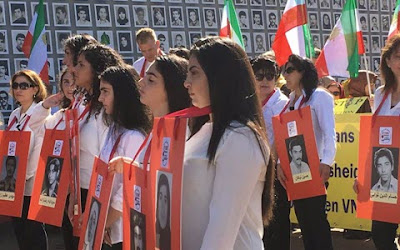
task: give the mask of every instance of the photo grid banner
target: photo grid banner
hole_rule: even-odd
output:
[[[223,7],[223,0],[116,0],[112,1],[92,0],[79,0],[64,2],[53,0],[45,0],[46,33],[48,44],[47,48],[48,54],[50,82],[55,87],[58,73],[62,67],[63,49],[63,42],[69,35],[86,33],[92,35],[98,40],[116,49],[130,65],[141,56],[135,41],[135,32],[142,27],[150,27],[155,30],[163,50],[168,52],[169,48],[182,46],[190,48],[191,44],[201,37],[209,35],[218,35]],[[8,82],[13,73],[27,66],[27,60],[20,49],[22,45],[38,1],[2,0],[0,6],[0,110],[8,110],[4,107],[16,107],[9,96],[7,104],[2,96],[8,92]],[[253,57],[270,49],[281,17],[286,4],[286,0],[234,0],[236,10],[242,31],[246,51],[249,57]],[[379,74],[379,65],[380,51],[386,40],[396,0],[358,0],[359,15],[364,41],[366,47],[368,68]],[[314,46],[321,48],[330,35],[331,30],[341,13],[345,0],[306,0],[311,33]],[[362,61],[362,68],[366,67]],[[3,115],[8,117],[9,112]]]

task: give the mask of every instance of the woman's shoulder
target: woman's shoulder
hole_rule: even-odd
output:
[[[310,100],[319,104],[322,102],[328,102],[326,101],[333,102],[333,98],[332,94],[328,92],[328,91],[321,87],[317,87],[319,88],[316,88],[311,96]]]
[[[221,141],[223,143],[227,141],[228,140],[232,140],[244,142],[247,141],[254,141],[256,140],[255,133],[248,125],[241,123],[237,121],[232,121],[225,131]]]
[[[139,130],[135,129],[131,130],[125,130],[122,135],[121,140],[126,141],[124,142],[129,143],[135,141],[143,141],[145,138],[145,133]]]
[[[383,95],[384,91],[384,85],[383,85],[379,87],[375,90],[375,95],[374,93],[375,99],[381,97]]]

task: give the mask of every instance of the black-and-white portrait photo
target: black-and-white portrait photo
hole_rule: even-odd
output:
[[[250,5],[253,6],[262,6],[262,0],[250,0]]]
[[[130,209],[130,225],[131,235],[130,240],[131,238],[131,250],[146,250],[146,219],[145,215],[133,209]]]
[[[369,0],[369,10],[372,11],[377,11],[378,9],[378,0]]]
[[[187,46],[186,41],[186,37],[185,32],[171,32],[172,36],[173,47],[175,48],[179,48],[183,47],[186,48]]]
[[[117,27],[130,27],[130,15],[129,6],[125,5],[114,5],[114,9],[115,23]]]
[[[265,33],[253,33],[254,48],[254,52],[257,53],[263,53],[267,51],[266,48]]]
[[[191,28],[201,28],[200,13],[200,11],[198,7],[189,7],[186,9],[187,13],[187,19],[188,27]]]
[[[217,25],[216,12],[215,8],[203,8],[204,20],[204,24],[205,28],[217,28]]]
[[[235,5],[247,5],[247,0],[235,0],[234,3],[235,1]]]
[[[26,3],[24,2],[9,2],[10,17],[10,21],[11,25],[20,26],[28,25]]]
[[[69,5],[67,4],[58,3],[54,3],[53,6],[54,20],[55,26],[71,26],[70,17]]]
[[[330,8],[330,4],[329,0],[320,0],[320,8],[324,9],[328,9]]]
[[[170,7],[169,12],[170,10],[170,23],[172,27],[184,27],[183,14],[183,12],[182,7],[178,7],[174,6],[176,7]]]
[[[363,69],[366,69],[371,70],[370,61],[370,57],[368,56],[366,56],[366,62],[365,64],[364,60],[360,60],[362,61],[361,64]]]
[[[52,58],[48,58],[47,60],[48,68],[48,72],[49,80],[50,82],[54,82],[56,80],[55,75],[54,64],[54,60]]]
[[[292,175],[293,176],[310,172],[310,168],[309,165],[305,146],[304,137],[303,135],[299,135],[292,137],[285,139],[288,154],[290,163],[290,167]]]
[[[252,53],[253,51],[252,52],[252,47],[250,33],[242,33],[242,37],[245,51],[247,53]]]
[[[236,9],[237,14],[239,23],[241,29],[249,29],[250,25],[249,26],[248,10],[246,9]]]
[[[120,53],[132,52],[132,41],[131,32],[129,31],[117,31],[117,34],[119,43],[118,49]]]
[[[12,35],[13,53],[16,54],[23,54],[22,47],[25,40],[25,37],[26,31],[22,30],[12,30]]]
[[[252,20],[252,25],[253,29],[264,29],[264,21],[263,17],[262,12],[261,10],[251,10]]]
[[[111,27],[111,20],[110,11],[110,7],[111,6],[102,4],[100,5],[95,4],[96,16],[96,26],[103,27]]]
[[[185,0],[185,3],[194,4],[198,4],[199,2],[199,0]]]
[[[383,48],[385,46],[388,39],[388,37],[386,36],[382,36],[382,43],[381,47]]]
[[[314,12],[308,12],[308,18],[311,31],[312,30],[318,30],[319,28],[319,24],[318,13]]]
[[[5,14],[5,10],[4,1],[0,1],[0,25],[5,25],[6,23]]]
[[[384,31],[389,31],[390,27],[389,15],[381,15],[381,30]]]
[[[276,0],[265,0],[265,5],[268,6],[276,6],[277,5]]]
[[[101,203],[94,198],[92,197],[87,226],[86,229],[83,247],[83,249],[88,250],[93,250],[94,243],[96,238],[96,234],[99,218],[101,206]]]
[[[283,7],[285,7],[287,3],[287,0],[280,0],[279,3],[280,1],[280,6]]]
[[[55,31],[56,38],[56,42],[57,52],[59,54],[63,54],[64,52],[64,48],[65,42],[71,35],[71,31]]]
[[[373,32],[380,32],[379,17],[379,15],[377,14],[370,14],[370,21],[371,19],[370,27],[370,31]]]
[[[205,4],[215,4],[215,0],[202,0],[202,3]]]
[[[342,8],[342,4],[341,0],[332,0],[333,4],[332,2],[332,7],[333,9],[337,9],[341,10]]]
[[[169,42],[168,36],[169,38],[168,32],[164,31],[156,31],[157,39],[158,40],[160,44],[160,48],[163,52],[167,53],[168,52],[170,47]]]
[[[357,1],[358,3],[358,8],[361,10],[367,10],[367,4],[366,2],[368,1],[364,0],[359,0]]]
[[[148,12],[147,6],[133,6],[134,22],[135,26],[138,27],[146,27],[149,25]]]
[[[381,53],[380,38],[380,36],[371,36],[372,43],[371,50],[372,53]]]
[[[99,41],[103,44],[108,46],[112,48],[115,48],[114,37],[113,32],[109,30],[98,30],[97,33],[97,37],[98,41]]]
[[[47,53],[49,54],[53,52],[52,45],[52,38],[50,34],[50,31],[46,31],[45,34],[46,41]]]
[[[0,54],[8,54],[9,52],[8,46],[8,42],[7,31],[5,30],[0,30]]]
[[[319,48],[319,49],[323,48],[321,46],[320,35],[318,34],[311,34],[313,45],[315,48]]]
[[[388,196],[381,198],[379,194],[383,194],[390,193],[396,195],[391,198],[395,198],[397,202],[398,184],[398,179],[399,149],[397,148],[374,147],[373,150],[372,166],[371,171],[371,200],[383,202],[392,203],[390,197]],[[374,194],[378,194],[378,197],[374,197]]]
[[[333,20],[334,22],[332,24],[333,28],[335,26],[339,19],[341,15],[341,13],[337,12],[338,13],[334,12],[333,15],[334,19]]]
[[[155,203],[156,211],[156,246],[161,250],[171,249],[171,215],[172,197],[172,193],[171,189],[172,185],[172,174],[167,172],[157,171],[156,200],[156,205]]]
[[[49,26],[49,15],[48,6],[46,2],[44,2],[44,8],[45,24],[47,26]],[[31,2],[32,17],[33,15],[34,17],[34,13],[37,12],[37,7],[38,9],[39,3],[37,2]]]
[[[43,180],[41,195],[50,197],[55,198],[57,198],[58,192],[58,188],[60,180],[62,165],[63,167],[63,160],[62,158],[52,157],[48,157],[45,170],[45,174]]]
[[[372,71],[378,74],[380,73],[380,57],[372,57]]]
[[[267,28],[270,29],[276,29],[278,28],[278,24],[279,22],[277,17],[278,17],[277,11],[271,10],[267,10],[266,13],[268,23],[267,24]]]
[[[272,45],[275,39],[275,33],[272,33],[268,34],[268,39],[269,41],[268,40],[269,49],[272,50]]]
[[[307,6],[309,8],[318,8],[317,0],[306,0]]]
[[[190,44],[191,45],[195,44],[202,36],[203,35],[199,32],[189,32]]]
[[[321,25],[323,30],[331,31],[330,30],[332,29],[331,16],[329,12],[324,12],[320,13],[321,15]]]
[[[166,15],[165,8],[164,6],[152,6],[151,8],[152,14],[152,19],[154,28],[155,27],[167,27]]]
[[[14,58],[14,63],[15,69],[16,71],[23,70],[28,68],[28,59],[22,58],[16,58],[15,60]]]
[[[368,30],[368,18],[367,14],[359,14],[359,22],[361,26],[361,30],[364,32],[367,32]]]
[[[92,22],[90,6],[89,4],[74,4],[75,10],[76,22],[76,26],[80,27],[81,26],[92,26]]]
[[[13,103],[13,99],[11,95],[9,93],[9,88],[8,86],[6,87],[0,87],[0,109],[4,116],[6,113],[10,114],[13,109],[14,104]]]
[[[381,7],[381,11],[388,11],[389,9],[389,4],[388,0],[382,0],[380,1]]]
[[[15,192],[16,180],[17,176],[18,162],[18,157],[16,156],[4,156],[2,162],[2,167],[0,183],[0,191],[9,192]],[[4,96],[3,92],[8,93],[1,89],[0,94],[0,98]],[[1,99],[0,100],[0,105],[3,100]]]

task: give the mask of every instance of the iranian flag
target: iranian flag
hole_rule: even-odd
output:
[[[400,23],[398,19],[398,15],[400,10],[400,0],[397,0],[396,7],[393,16],[391,26],[389,31],[388,38],[389,39],[393,36],[399,32],[400,28]]]
[[[291,54],[296,54],[303,57],[311,58],[314,54],[314,48],[312,43],[308,24],[307,23],[307,13],[305,0],[288,0],[281,19],[272,47],[275,53],[277,63],[281,66],[285,64]]]
[[[26,57],[29,59],[28,64],[28,68],[34,71],[39,74],[43,82],[49,83],[48,69],[47,58],[47,44],[45,32],[45,21],[43,0],[40,0],[37,10],[34,15],[27,34],[25,38],[24,43],[22,49]]]
[[[322,51],[315,64],[317,68],[319,77],[327,76],[356,77],[358,76],[360,55],[365,53],[365,51],[356,6],[356,0],[347,0],[345,4],[340,17],[333,29]]]
[[[232,0],[225,0],[225,2],[223,10],[223,14],[221,22],[220,36],[223,37],[227,37],[231,39],[238,44],[244,49],[244,45],[242,35],[239,24],[236,14],[235,8],[233,3]]]

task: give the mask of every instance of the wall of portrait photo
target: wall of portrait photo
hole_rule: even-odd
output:
[[[167,51],[173,47],[184,46],[188,47],[201,36],[218,35],[223,7],[223,0],[79,0],[71,1],[45,0],[45,13],[47,48],[49,62],[52,67],[50,81],[52,85],[56,86],[57,76],[62,67],[63,47],[63,42],[69,35],[79,33],[87,33],[120,52],[127,61],[132,61],[141,56],[135,41],[135,32],[142,27],[150,27],[155,30],[160,41],[162,50]],[[20,62],[24,63],[25,58],[21,49],[28,28],[39,1],[7,0],[0,0],[0,87],[7,87],[11,75],[21,68]],[[253,57],[270,49],[284,9],[286,4],[286,0],[234,0],[236,11],[242,31],[245,44],[245,49],[249,56]],[[377,66],[374,59],[380,55],[380,50],[385,44],[396,0],[358,0],[359,17],[367,51],[368,68],[374,70]],[[341,13],[345,0],[306,0],[313,44],[318,47],[322,47],[329,35]]]

